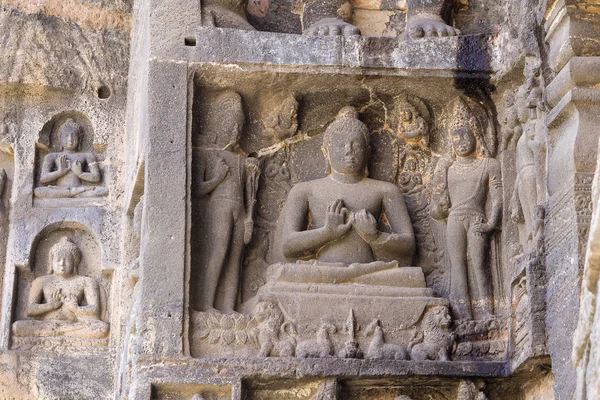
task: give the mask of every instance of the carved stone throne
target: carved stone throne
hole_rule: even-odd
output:
[[[270,266],[267,275],[267,282],[259,290],[256,296],[242,305],[242,312],[249,313],[262,298],[276,298],[287,313],[300,326],[305,326],[312,330],[317,330],[324,315],[342,321],[352,309],[361,323],[365,324],[374,318],[378,318],[388,327],[389,337],[400,336],[406,340],[405,336],[399,331],[411,328],[420,320],[427,307],[439,305],[448,306],[447,299],[434,297],[433,289],[427,288],[423,271],[420,267],[399,267],[397,262],[375,262],[367,264],[352,264],[348,266],[311,262],[299,261],[295,263],[278,263]],[[307,272],[311,274],[310,282],[306,278]]]

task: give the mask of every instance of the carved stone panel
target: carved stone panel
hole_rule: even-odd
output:
[[[36,204],[51,207],[89,205],[98,204],[108,193],[108,189],[103,183],[102,171],[100,165],[103,148],[94,148],[92,141],[92,126],[88,118],[79,112],[67,111],[54,116],[43,128],[37,143],[37,157],[36,164],[37,174],[34,195]]]
[[[311,85],[282,74],[246,74],[214,75],[210,67],[202,67],[193,75],[191,192],[190,277],[190,351],[194,357],[225,357],[336,358],[426,361],[473,360],[499,360],[506,357],[506,319],[494,305],[502,300],[504,279],[495,232],[501,228],[502,179],[498,161],[493,158],[497,141],[488,109],[472,98],[454,96],[443,102],[426,100],[406,91],[413,86],[394,88],[376,81],[369,93],[354,88],[352,78],[340,81],[339,96],[351,99],[341,102],[335,92],[322,99]],[[459,245],[461,234],[449,230],[464,230],[464,247]],[[262,81],[269,89],[258,89]],[[326,77],[314,76],[316,83]]]
[[[100,268],[100,248],[94,237],[85,227],[67,223],[59,226],[48,227],[40,234],[32,256],[33,271],[20,271],[19,275],[15,316],[15,321],[12,325],[12,338],[13,348],[30,348],[34,346],[96,347],[108,345],[110,313],[110,277],[102,274]]]

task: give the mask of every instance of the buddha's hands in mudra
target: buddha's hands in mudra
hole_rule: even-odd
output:
[[[349,216],[349,211],[343,206],[343,200],[338,199],[327,207],[325,224],[324,229],[330,234],[332,238],[331,240],[335,240],[345,235],[349,231],[352,226],[352,222]]]
[[[73,295],[69,295],[65,297],[64,302],[65,308],[70,311],[74,313],[78,311],[79,306],[77,297]]]
[[[67,172],[71,170],[71,166],[70,162],[67,158],[66,155],[61,155],[58,160],[57,166],[57,170],[61,175],[65,175]]]
[[[353,227],[360,236],[368,243],[373,242],[371,241],[376,240],[378,232],[377,225],[377,221],[373,215],[369,212],[364,209],[353,214],[351,221]]]
[[[59,289],[50,294],[49,302],[48,303],[50,307],[54,310],[58,309],[62,306],[63,302],[63,298],[61,290]]]

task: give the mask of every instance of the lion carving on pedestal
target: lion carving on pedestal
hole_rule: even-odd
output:
[[[409,344],[408,351],[412,360],[417,361],[433,360],[448,361],[450,358],[451,351],[455,341],[455,335],[451,328],[452,320],[447,306],[436,306],[428,309],[425,313],[421,326],[422,330],[416,332]]]
[[[293,357],[295,352],[296,342],[294,336],[297,334],[295,326],[291,321],[287,321],[283,312],[277,300],[270,298],[265,298],[258,302],[253,312],[253,318],[258,324],[254,331],[260,350],[258,357],[265,357],[273,356],[284,357]]]

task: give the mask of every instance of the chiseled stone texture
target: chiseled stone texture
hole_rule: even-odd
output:
[[[271,0],[227,0],[3,0],[0,13],[0,399],[430,399],[597,399],[599,358],[595,263],[598,216],[592,217],[594,170],[597,164],[599,14],[595,6],[581,1],[406,0],[402,1]]]

